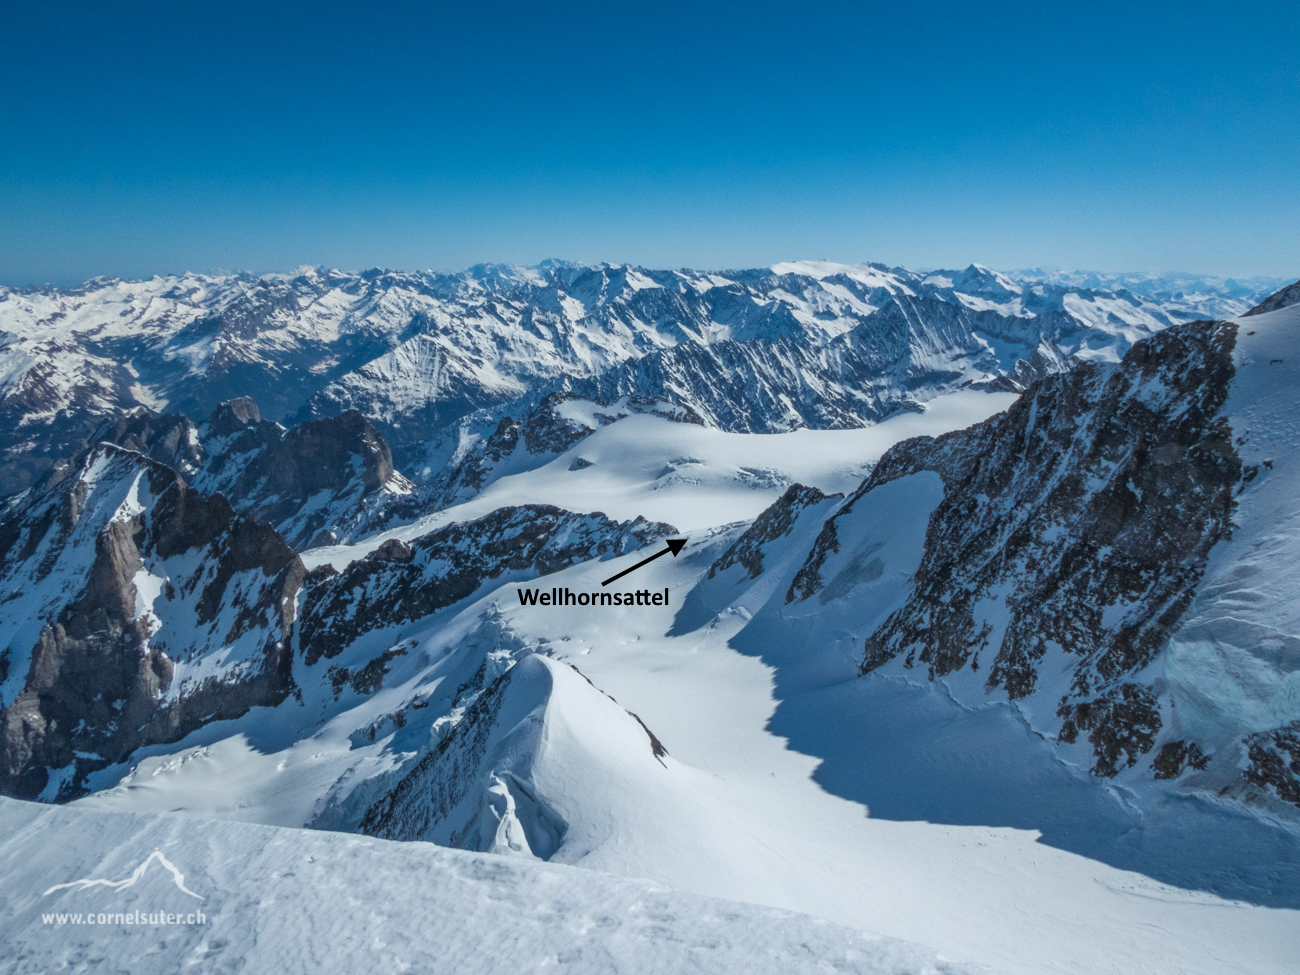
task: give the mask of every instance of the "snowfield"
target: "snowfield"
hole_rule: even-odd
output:
[[[182,816],[105,814],[0,800],[0,867],[7,881],[0,889],[5,973],[114,970],[150,975],[181,971],[315,973],[397,972],[430,973],[570,972],[575,973],[857,973],[861,975],[975,975],[988,969],[955,963],[919,946],[857,932],[807,916],[674,892],[657,884],[561,866],[334,833],[207,822]],[[55,885],[83,878],[126,879],[157,850],[182,874],[189,897],[156,859],[130,888],[45,891]],[[137,914],[146,924],[114,924],[110,916]],[[164,913],[184,918],[181,923],[148,923]]]

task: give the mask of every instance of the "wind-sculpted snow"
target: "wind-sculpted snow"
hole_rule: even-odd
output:
[[[238,716],[254,705],[279,703],[289,693],[294,596],[306,570],[275,530],[235,514],[223,497],[208,497],[186,486],[171,470],[136,453],[103,444],[87,454],[82,469],[0,521],[0,587],[5,593],[5,614],[0,626],[0,791],[12,795],[67,798],[81,791],[86,773],[118,761],[143,744],[174,741],[209,720]]]
[[[858,378],[849,368],[825,377],[811,371],[827,364],[813,351],[858,328],[895,300],[914,297],[1007,319],[1044,334],[1059,326],[1032,326],[1035,317],[1063,316],[1085,333],[1077,354],[1118,357],[1134,339],[1188,317],[1183,291],[1146,293],[1136,280],[1117,293],[1043,279],[1011,279],[977,266],[926,275],[887,266],[802,262],[748,271],[698,272],[552,263],[529,269],[487,265],[456,274],[301,269],[293,274],[159,277],[141,283],[98,278],[71,290],[0,290],[0,494],[13,494],[35,483],[56,461],[76,455],[103,421],[141,405],[201,419],[223,402],[252,394],[269,418],[279,422],[334,416],[356,408],[383,432],[402,460],[462,416],[608,373],[650,354],[729,342],[760,345],[754,362],[735,350],[666,368],[670,377],[685,370],[687,403],[716,401],[711,411],[730,429],[779,429],[799,418],[804,425],[860,424],[880,414],[877,392],[833,389]],[[751,375],[779,395],[809,388],[767,421],[754,412],[764,392],[757,387],[732,419],[719,406],[719,369],[742,387]]]
[[[570,667],[530,654],[486,688],[448,735],[365,814],[360,830],[386,839],[424,839],[455,848],[550,859],[562,850],[569,825],[556,807],[567,808],[584,817],[590,814],[577,800],[585,783],[546,774],[560,748],[580,749],[587,754],[564,757],[583,766],[595,785],[599,783],[603,761],[613,752],[621,775],[634,771],[650,783],[667,771],[663,746],[635,715],[629,714]],[[600,738],[566,736],[575,721],[600,728]]]
[[[24,975],[72,964],[144,975],[168,975],[191,963],[199,970],[322,975],[399,971],[493,975],[560,968],[571,975],[685,975],[703,971],[720,975],[989,975],[994,969],[954,962],[919,944],[873,935],[802,914],[683,893],[649,881],[553,864],[314,830],[296,830],[166,815],[122,815],[69,807],[51,808],[0,799],[0,854],[7,882],[0,887],[7,969]],[[184,869],[187,884],[203,894],[201,903],[177,891],[166,871],[155,865],[127,890],[41,891],[66,877],[125,874],[155,857]],[[141,924],[93,923],[103,914],[143,918]],[[148,923],[168,911],[184,920],[180,924]]]
[[[581,562],[621,555],[676,532],[672,526],[641,519],[619,524],[599,513],[578,515],[545,504],[500,508],[474,521],[450,524],[407,544],[394,538],[340,572],[327,565],[312,571],[306,582],[299,629],[301,651],[308,666],[323,658],[332,658],[360,636],[372,630],[423,618],[469,597],[485,583],[509,575],[520,580],[549,574]]]

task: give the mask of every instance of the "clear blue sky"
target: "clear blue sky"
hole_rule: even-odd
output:
[[[672,267],[742,267],[802,258],[941,266],[1054,266],[1300,277],[1300,2],[793,3],[287,3],[0,1],[0,283],[69,283],[97,274],[140,276],[184,270],[282,270],[301,265],[456,269],[482,261],[533,263],[548,257]]]

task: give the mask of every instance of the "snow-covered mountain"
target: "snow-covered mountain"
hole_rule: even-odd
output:
[[[1287,972],[1300,919],[1300,716],[1297,689],[1294,363],[1300,308],[1284,291],[1234,321],[1181,322],[1157,301],[971,269],[931,273],[807,263],[718,275],[605,267],[480,268],[455,277],[303,274],[330,295],[353,286],[379,309],[427,300],[414,331],[355,325],[386,349],[356,366],[296,384],[285,365],[266,420],[260,392],[199,371],[173,388],[208,407],[155,406],[70,408],[76,442],[46,441],[51,462],[0,519],[2,792],[66,803],[106,837],[123,811],[158,829],[175,813],[356,834],[306,846],[388,861],[389,839],[645,878],[680,890],[803,912],[1010,972]],[[330,355],[284,324],[274,342],[258,326],[247,334],[258,369]],[[298,278],[244,280],[244,288],[283,298],[260,322],[291,319]],[[78,828],[60,813],[8,850]],[[686,549],[611,581],[680,533]],[[419,347],[434,356],[408,373],[379,364]],[[35,882],[14,895],[34,920]]]
[[[461,416],[565,383],[592,380],[654,352],[670,359],[604,382],[603,389],[664,384],[670,394],[697,391],[719,421],[739,429],[868,422],[902,397],[859,392],[854,350],[890,355],[889,367],[919,382],[911,396],[929,396],[921,374],[947,357],[961,361],[948,380],[999,376],[1058,332],[1080,332],[1068,353],[1117,358],[1133,340],[1198,313],[1138,290],[1106,291],[1049,281],[1017,281],[972,264],[966,271],[923,274],[896,267],[802,262],[740,272],[657,271],[610,265],[590,267],[552,262],[535,268],[481,266],[456,274],[369,271],[358,274],[307,268],[286,275],[212,277],[192,274],[136,282],[99,278],[71,290],[0,289],[0,491],[10,494],[30,485],[55,461],[77,454],[105,418],[140,405],[204,419],[222,402],[253,394],[266,418],[280,422],[335,416],[355,407],[387,436],[401,458]],[[912,324],[923,336],[916,350],[860,327],[895,299],[912,299]],[[945,327],[924,310],[945,305],[987,314],[953,349],[928,347],[924,336]],[[740,387],[753,404],[781,404],[775,416],[744,406],[735,418],[721,408],[721,395]],[[1012,319],[1011,335],[986,328],[997,316]],[[1263,287],[1241,299],[1249,306],[1273,289]],[[856,338],[824,350],[834,339],[856,330]]]
[[[1130,350],[1120,365],[1086,365],[1033,386],[1009,411],[968,430],[902,444],[888,452],[861,487],[826,522],[781,601],[796,617],[822,609],[865,585],[879,590],[862,622],[862,672],[941,679],[953,695],[972,704],[993,696],[1013,701],[1031,728],[1059,743],[1064,756],[1139,793],[1158,787],[1245,800],[1295,819],[1300,780],[1290,764],[1299,712],[1292,691],[1300,673],[1286,651],[1298,592],[1287,501],[1296,496],[1288,475],[1295,375],[1283,356],[1299,335],[1300,315],[1279,311],[1234,323],[1197,323],[1172,328]],[[899,527],[898,491],[911,497],[911,528]],[[905,533],[914,546],[890,555],[888,546]],[[1272,583],[1251,579],[1265,560]],[[893,523],[886,538],[879,529],[886,511]]]
[[[1158,304],[1180,320],[1233,318],[1242,314],[1260,300],[1260,296],[1273,293],[1286,283],[1284,279],[1261,277],[1238,279],[1182,273],[1107,273],[1088,271],[1035,268],[1008,272],[1007,277],[1022,285],[1044,284],[1103,292],[1127,292]]]

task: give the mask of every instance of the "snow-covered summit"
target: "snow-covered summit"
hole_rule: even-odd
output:
[[[1188,317],[1182,304],[1132,287],[1123,293],[1042,279],[1030,283],[974,265],[960,271],[921,274],[897,267],[800,262],[736,271],[655,270],[621,265],[584,265],[550,261],[532,268],[484,264],[453,274],[372,269],[356,273],[305,267],[285,274],[181,275],[138,281],[98,278],[72,289],[0,289],[0,492],[12,493],[33,483],[55,460],[72,455],[105,416],[139,406],[183,412],[197,422],[223,401],[254,394],[268,420],[331,416],[354,407],[380,426],[395,448],[426,439],[468,413],[565,382],[591,381],[652,354],[687,346],[703,350],[728,342],[790,343],[810,355],[865,324],[892,300],[919,298],[1016,319],[1061,314],[1088,333],[1086,355],[1119,354],[1135,339]],[[822,378],[799,367],[783,370],[779,394]]]

